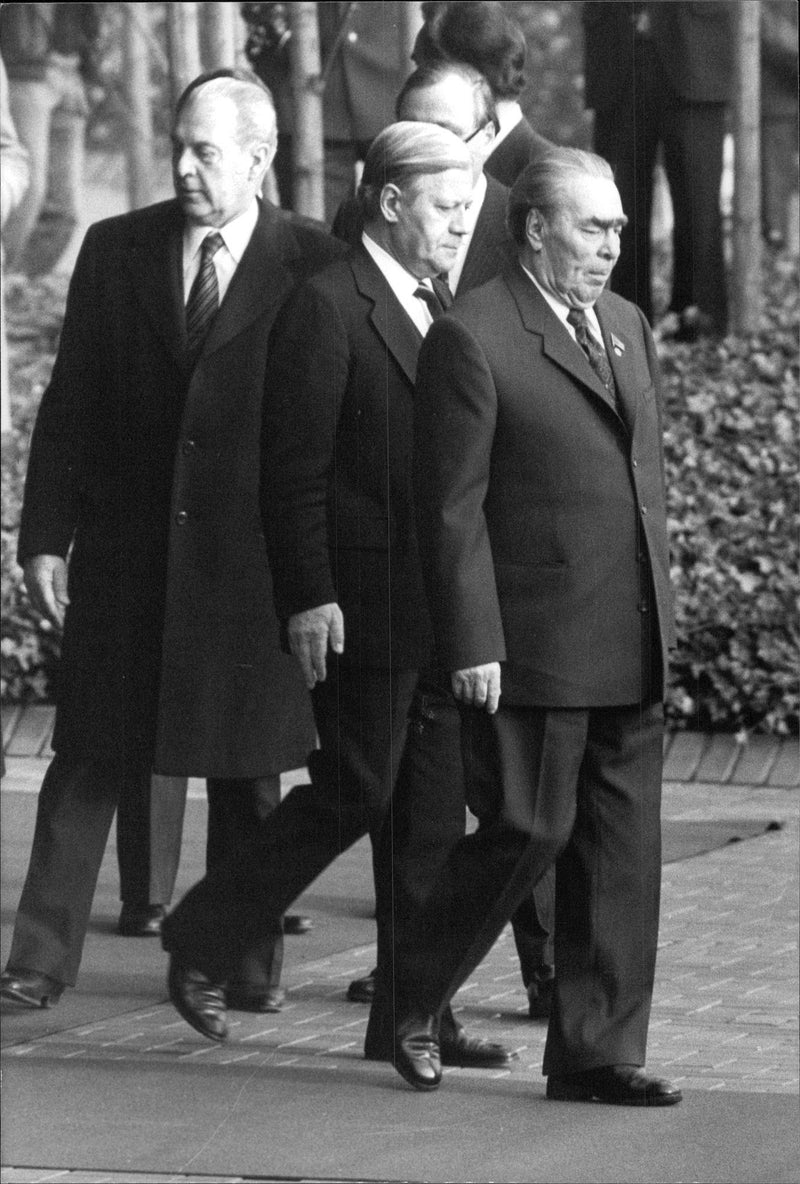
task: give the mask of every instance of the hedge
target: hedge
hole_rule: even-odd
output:
[[[782,256],[770,256],[765,265],[766,307],[759,333],[747,340],[731,336],[716,344],[677,345],[666,340],[659,344],[666,381],[665,429],[668,495],[678,635],[667,704],[672,727],[707,730],[798,733],[798,668],[797,563],[798,515],[796,421],[798,381],[798,284],[796,262]],[[2,699],[4,703],[47,702],[51,697],[58,654],[58,637],[29,607],[14,557],[28,441],[35,411],[51,367],[65,294],[64,282],[12,283],[7,295],[14,430],[4,449],[2,545]]]

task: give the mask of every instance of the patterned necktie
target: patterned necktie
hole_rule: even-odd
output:
[[[577,340],[593,369],[611,397],[616,408],[616,388],[613,373],[604,348],[599,344],[589,328],[587,316],[584,310],[573,308],[568,312],[567,321],[574,327]]]
[[[191,356],[199,353],[219,305],[219,289],[216,271],[213,260],[216,253],[224,244],[222,236],[217,231],[206,236],[202,243],[200,268],[191,288],[186,306],[186,323],[188,347]]]

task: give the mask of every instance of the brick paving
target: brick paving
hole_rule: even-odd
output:
[[[664,866],[659,960],[650,1031],[648,1065],[690,1091],[798,1095],[798,846],[800,839],[800,794],[795,790],[760,786],[679,781],[665,784],[664,818],[685,821],[775,819],[783,828]],[[283,978],[289,994],[284,1012],[269,1017],[232,1013],[230,1041],[222,1047],[200,1040],[164,1001],[5,1046],[5,1062],[36,1061],[56,1066],[66,1061],[167,1067],[190,1084],[199,1067],[234,1066],[256,1070],[263,1067],[289,1083],[298,1069],[340,1081],[337,1071],[355,1068],[384,1077],[387,1067],[365,1064],[361,1056],[368,1009],[344,1001],[345,984],[373,967],[376,951],[372,943],[337,950],[329,956],[298,965],[289,955]],[[468,1029],[511,1044],[520,1054],[512,1069],[486,1073],[475,1070],[444,1070],[485,1082],[512,1077],[542,1094],[541,1059],[546,1028],[527,1019],[513,939],[509,928],[453,1002]],[[122,1182],[213,1181],[227,1184],[261,1177],[94,1173],[8,1167],[0,1172],[2,1184]],[[16,787],[25,790],[25,761],[18,761]],[[712,750],[705,746],[696,758],[695,771]]]

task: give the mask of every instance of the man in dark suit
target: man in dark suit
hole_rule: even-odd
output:
[[[164,922],[163,942],[170,954],[169,991],[177,1010],[202,1034],[219,1041],[227,1036],[224,985],[240,951],[342,852],[369,831],[376,851],[403,751],[428,746],[437,736],[408,727],[408,713],[420,676],[431,664],[431,634],[417,551],[411,492],[412,399],[419,346],[446,294],[436,278],[448,271],[457,253],[473,183],[470,153],[453,133],[426,123],[394,123],[378,136],[368,152],[360,191],[365,227],[362,241],[349,257],[324,270],[300,289],[276,322],[265,386],[263,510],[278,613],[310,689],[321,746],[310,761],[311,785],[295,786],[268,820],[256,841],[198,883]],[[511,1058],[502,1046],[467,1037],[448,1011],[442,1028],[442,1055],[447,1064],[498,1067]],[[389,867],[373,858],[378,926],[378,961],[393,935]],[[365,1055],[374,1060],[392,1057],[391,1032],[388,1043],[368,1042]]]
[[[64,624],[61,683],[53,745],[56,753],[41,790],[32,857],[18,912],[2,995],[30,1006],[46,1006],[75,984],[97,876],[115,809],[140,839],[137,865],[126,870],[148,902],[151,814],[169,815],[172,840],[179,850],[185,776],[206,776],[213,823],[209,836],[209,858],[242,840],[278,802],[280,771],[304,764],[315,737],[306,694],[289,658],[281,653],[272,607],[266,548],[259,518],[259,432],[266,343],[277,310],[300,279],[342,252],[328,235],[256,201],[275,146],[275,118],[268,90],[251,75],[222,70],[188,87],[177,108],[172,151],[176,199],[91,226],[76,265],[53,377],[42,401],[32,442],[18,552],[35,606],[56,625]],[[274,1010],[281,961],[281,925],[256,936],[232,975],[232,1004]],[[150,803],[151,771],[173,776],[180,789],[178,800]],[[154,782],[167,791],[170,777]]]
[[[472,158],[474,187],[464,235],[447,279],[451,292],[460,296],[497,275],[508,262],[514,249],[505,226],[508,189],[483,171],[493,146],[498,124],[493,97],[487,81],[469,65],[437,59],[416,69],[397,95],[397,119],[432,123],[454,132],[467,146]],[[413,752],[409,754],[394,797],[394,826],[387,840],[395,874],[395,901],[414,907],[423,897],[440,861],[454,842],[464,833],[466,815],[463,786],[454,773],[460,765],[457,710],[447,685],[425,679],[418,687],[412,707],[413,727],[439,732],[437,743],[430,745],[438,760],[448,747],[451,772],[444,778],[433,771],[428,750],[423,765],[415,765]],[[552,948],[553,874],[548,872],[532,897],[521,905],[512,922],[531,1019],[546,1018],[552,989]],[[363,227],[357,199],[343,205],[332,229],[353,244],[359,240]],[[375,971],[349,984],[348,999],[369,1003],[375,996]],[[384,1027],[389,1009],[389,994],[372,1009],[371,1026]],[[439,787],[433,800],[430,787],[431,774]],[[388,992],[392,973],[384,975]],[[439,816],[434,820],[434,804]]]
[[[508,15],[502,4],[488,0],[473,0],[468,4],[456,0],[448,3],[422,4],[425,21],[411,54],[418,66],[441,60],[467,64],[479,72],[487,81],[495,103],[498,120],[497,133],[485,163],[486,172],[504,185],[510,187],[524,167],[552,145],[536,131],[523,114],[519,99],[527,84],[525,69],[527,46],[523,31]]]
[[[556,149],[523,172],[510,193],[509,220],[520,258],[505,274],[466,297],[433,327],[421,352],[415,401],[415,491],[421,556],[438,651],[461,705],[468,787],[480,828],[455,845],[421,913],[395,932],[395,1067],[416,1089],[433,1090],[440,1084],[439,1014],[492,944],[531,882],[557,858],[555,994],[544,1061],[548,1098],[665,1106],[681,1100],[672,1084],[648,1076],[643,1069],[657,942],[660,874],[660,806],[664,674],[672,630],[657,361],[652,336],[640,310],[604,289],[617,259],[624,213],[608,162],[575,149]]]
[[[585,41],[585,102],[594,112],[594,148],[612,164],[630,224],[623,235],[623,254],[614,278],[615,291],[638,304],[652,323],[652,266],[650,241],[654,166],[660,145],[674,212],[672,290],[670,308],[678,317],[678,339],[691,340],[705,333],[723,334],[727,328],[728,309],[720,198],[726,113],[733,94],[733,56],[736,4],[727,0],[691,0],[666,3],[585,3],[582,10]]]

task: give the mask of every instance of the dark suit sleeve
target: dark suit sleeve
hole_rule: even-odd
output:
[[[328,522],[329,490],[336,461],[336,436],[341,404],[347,380],[349,357],[347,334],[334,300],[309,283],[302,287],[277,318],[270,339],[262,422],[261,512],[273,580],[277,616],[283,622],[296,613],[337,600],[330,564],[329,538],[335,525]]]
[[[97,324],[104,304],[97,272],[103,260],[96,228],[89,228],[71,279],[58,352],[50,382],[41,401],[32,438],[26,481],[18,549],[19,562],[39,553],[66,556],[77,524],[80,491],[85,480],[85,458],[96,400],[102,398],[105,385],[103,366],[104,343]]]
[[[506,653],[490,543],[483,507],[489,482],[498,401],[493,380],[480,345],[461,323],[447,316],[439,320],[428,333],[420,354],[415,397],[414,439],[415,461],[414,470],[416,511],[423,570],[439,659],[450,671],[506,658]]]

